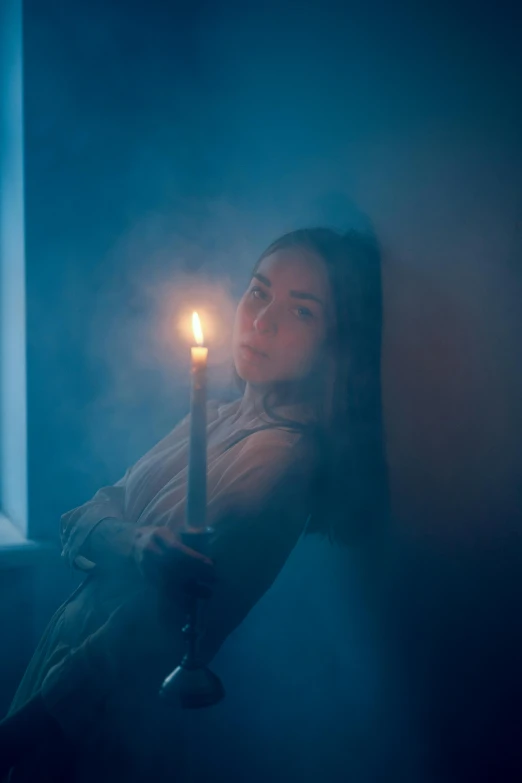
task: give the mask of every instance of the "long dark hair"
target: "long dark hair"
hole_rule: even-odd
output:
[[[313,424],[305,425],[281,419],[270,403],[270,394],[265,395],[263,402],[264,412],[272,421],[308,431],[318,442],[320,459],[315,484],[313,504],[306,532],[327,536],[331,541],[341,544],[351,544],[380,531],[388,522],[389,495],[381,396],[382,299],[380,250],[373,238],[355,231],[342,234],[327,228],[300,229],[286,234],[270,245],[259,258],[254,268],[254,273],[262,260],[277,251],[289,248],[301,248],[311,251],[324,261],[330,281],[334,303],[334,326],[328,338],[328,347],[334,370],[330,389],[307,378],[307,388],[316,394],[316,416]]]

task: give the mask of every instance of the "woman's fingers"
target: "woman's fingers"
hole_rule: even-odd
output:
[[[148,581],[156,583],[164,580],[185,583],[197,580],[209,583],[215,581],[214,563],[210,558],[198,551],[189,547],[182,542],[177,535],[167,528],[141,529],[138,535],[135,555],[139,569]]]
[[[179,541],[178,540],[176,547],[183,555],[199,560],[209,566],[213,566],[213,562],[210,558],[203,554],[191,548]]]
[[[154,540],[158,547],[163,551],[167,551],[177,553],[181,556],[190,557],[212,567],[213,561],[203,554],[183,544],[176,535],[166,528],[161,528],[156,531]]]
[[[153,530],[151,534],[150,539],[152,541],[159,547],[163,550],[170,547],[174,545],[176,541],[175,535],[167,528],[161,527]]]

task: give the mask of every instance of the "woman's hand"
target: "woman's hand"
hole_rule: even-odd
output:
[[[167,527],[142,527],[136,531],[133,549],[133,556],[139,571],[145,580],[157,585],[168,583],[182,587],[197,580],[208,582],[214,581],[214,565],[211,559],[182,543],[178,536]]]

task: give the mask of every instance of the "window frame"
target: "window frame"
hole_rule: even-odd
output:
[[[22,546],[29,541],[29,526],[27,460],[27,410],[26,343],[24,176],[23,49],[22,0],[0,0],[0,549]]]

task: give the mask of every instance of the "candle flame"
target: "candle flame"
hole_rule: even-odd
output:
[[[202,329],[200,320],[199,316],[197,312],[193,312],[192,317],[192,327],[196,343],[201,346],[204,342]]]

